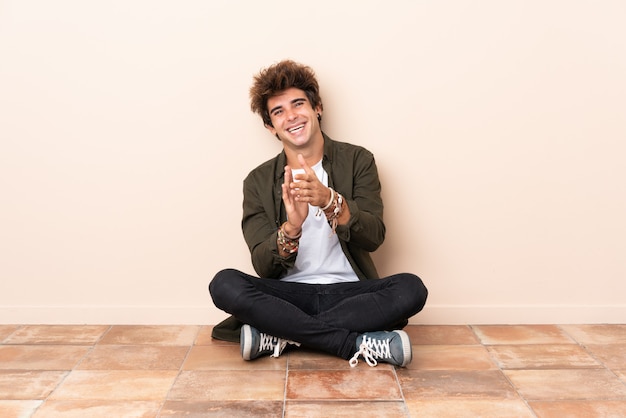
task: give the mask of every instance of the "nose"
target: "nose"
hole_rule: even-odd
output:
[[[287,109],[286,112],[286,116],[288,121],[294,120],[296,117],[297,116],[295,111],[292,110],[294,109]]]

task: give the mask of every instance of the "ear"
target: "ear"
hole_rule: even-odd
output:
[[[264,124],[265,128],[269,130],[268,131],[273,135],[276,136],[276,130],[272,125]]]

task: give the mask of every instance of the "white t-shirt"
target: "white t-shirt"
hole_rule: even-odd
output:
[[[299,242],[299,248],[295,265],[282,280],[286,281],[313,284],[330,284],[355,281],[359,280],[342,250],[337,235],[333,233],[325,215],[316,217],[317,207],[309,205],[309,213],[302,227],[302,236]],[[324,185],[328,187],[328,175],[323,168],[321,161],[312,167],[318,178]],[[292,169],[293,175],[305,173],[303,169]]]

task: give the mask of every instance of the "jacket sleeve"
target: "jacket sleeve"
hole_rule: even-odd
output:
[[[283,257],[279,254],[277,246],[277,232],[280,225],[280,217],[276,210],[276,205],[274,193],[273,172],[270,176],[253,172],[244,180],[243,195],[243,207],[242,228],[245,239],[251,254],[251,260],[256,273],[263,278],[274,278],[278,279],[284,276],[289,268],[295,265],[296,254],[292,254],[288,257]]]
[[[384,242],[386,229],[383,220],[383,204],[381,196],[381,186],[377,168],[373,154],[367,150],[359,147],[353,155],[352,161],[345,164],[350,166],[350,173],[343,173],[335,177],[335,182],[338,192],[343,194],[350,212],[350,221],[345,225],[339,225],[336,230],[340,240],[347,242],[352,247],[357,247],[368,252],[374,252]],[[346,171],[347,167],[340,167],[339,172]]]

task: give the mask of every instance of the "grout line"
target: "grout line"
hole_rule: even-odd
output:
[[[397,374],[397,368],[394,366],[392,366],[392,371],[399,389],[400,390],[401,398],[404,409],[406,416],[410,418],[410,413],[406,400],[402,386],[399,380],[399,378]]]
[[[50,392],[46,398],[42,400],[41,404],[33,411],[33,415],[48,402],[49,398],[55,393],[70,375],[74,371],[78,368],[89,354],[94,350],[96,345],[100,342],[106,333],[108,333],[112,326],[108,325],[110,326],[100,335],[100,337],[93,342],[89,344],[89,348],[81,358],[73,365],[71,369],[67,371],[63,370],[66,374]],[[63,345],[62,343],[58,345]]]
[[[473,334],[475,335],[479,343],[486,351],[489,357],[497,368],[497,369],[513,389],[520,399],[526,406],[531,414],[535,417],[537,417],[536,413],[530,405],[527,399],[521,394],[516,386],[506,373],[504,371],[500,363],[489,348],[489,344],[484,344],[480,337],[475,330],[475,325],[468,325]]]
[[[17,325],[17,324],[13,326],[17,327],[12,331],[1,341],[0,340],[0,345],[5,345],[5,342],[17,332],[25,327],[23,326],[25,325]]]
[[[169,399],[170,395],[180,376],[184,370],[182,370],[192,350],[196,345],[197,339],[204,326],[200,325],[196,331],[195,335],[191,342],[183,359],[179,367],[178,372],[173,380],[171,385],[166,394],[157,412],[156,418],[160,417],[165,404]],[[148,346],[152,346],[155,344],[151,344]]]
[[[79,367],[85,359],[95,348],[102,340],[107,333],[111,330],[112,326],[110,325],[100,336],[99,338],[98,338],[92,343],[90,348],[85,354],[74,366],[72,370],[74,370]]]
[[[113,325],[109,325],[108,327],[97,340],[98,341],[94,342],[94,346],[100,343],[109,332],[111,332]]]
[[[580,347],[604,369],[610,373],[626,388],[626,381],[623,381],[619,375],[611,368],[606,365],[606,363],[601,360],[591,351],[589,349],[587,345],[579,341],[559,325],[555,325],[570,338]],[[606,345],[611,345],[609,344],[603,344]]]
[[[287,391],[287,390],[289,375],[289,368],[291,357],[291,353],[287,353],[287,357],[285,371],[285,379],[283,397],[282,418],[284,418],[286,414]]]

